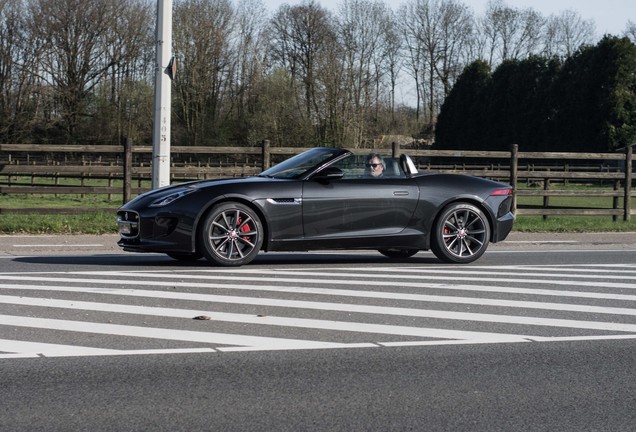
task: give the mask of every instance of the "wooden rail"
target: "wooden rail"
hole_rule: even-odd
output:
[[[403,150],[413,157],[421,170],[465,174],[495,179],[511,184],[515,190],[515,210],[517,215],[604,215],[628,221],[635,212],[631,210],[632,194],[633,155],[631,146],[619,153],[521,152],[514,144],[509,151],[434,150],[420,149]],[[141,185],[151,178],[152,146],[134,146],[129,139],[122,145],[53,145],[31,144],[0,144],[0,194],[99,194],[120,195],[125,203],[133,195],[149,190]],[[173,156],[171,174],[173,182],[197,179],[249,176],[268,168],[277,160],[302,152],[307,148],[287,147],[271,147],[267,140],[259,146],[243,147],[203,147],[173,146],[170,151]],[[550,206],[550,197],[612,197],[612,206],[607,208],[572,208]],[[595,184],[602,182],[613,185],[613,189],[564,190],[557,187],[568,182]],[[402,153],[400,146],[394,143],[391,149],[353,149],[355,154],[366,154],[372,151],[382,151],[395,157]],[[517,206],[517,197],[543,197],[543,206]],[[529,189],[519,188],[523,181],[543,184],[543,189]],[[81,184],[77,186],[59,185],[60,180],[80,178]],[[108,186],[86,185],[91,181],[108,179]],[[14,209],[0,208],[0,213],[24,211],[29,209]],[[50,212],[78,211],[78,209],[51,209]],[[42,184],[39,179],[53,179],[55,184]],[[15,180],[24,177],[31,178],[28,184]],[[589,166],[591,162],[597,163],[593,169]],[[208,163],[202,160],[204,155],[208,157]],[[115,181],[124,186],[114,186]],[[131,187],[136,180],[138,187]],[[223,158],[234,160],[223,162]]]

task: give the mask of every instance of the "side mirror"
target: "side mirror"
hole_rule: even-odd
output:
[[[340,179],[344,177],[344,172],[340,169],[336,167],[327,167],[320,171],[311,177],[312,180],[320,182],[327,182]]]

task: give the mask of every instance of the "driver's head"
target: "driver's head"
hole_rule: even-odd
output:
[[[370,175],[376,177],[382,175],[384,170],[384,163],[382,157],[376,153],[372,153],[367,157],[366,168]]]

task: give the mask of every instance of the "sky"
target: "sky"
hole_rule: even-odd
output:
[[[565,10],[573,10],[579,13],[583,19],[591,19],[595,22],[597,35],[600,39],[603,34],[621,35],[625,29],[628,21],[636,22],[636,0],[504,0],[505,4],[512,7],[522,8],[531,7],[545,16],[557,14]],[[295,5],[301,3],[301,0],[264,0],[266,7],[273,13],[280,5],[285,4]],[[471,7],[478,14],[483,13],[489,0],[463,0],[463,3]],[[317,0],[317,2],[326,8],[334,11],[342,0]],[[386,4],[394,6],[403,3],[399,0],[384,0]]]

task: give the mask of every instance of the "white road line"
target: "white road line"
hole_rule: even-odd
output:
[[[277,347],[286,347],[299,349],[312,348],[328,348],[341,346],[344,344],[326,342],[264,337],[246,335],[178,330],[167,328],[156,328],[78,321],[74,321],[5,315],[0,315],[0,325],[89,333],[158,339],[229,345],[259,346],[264,348]]]
[[[412,294],[395,292],[347,290],[324,288],[306,288],[301,286],[257,285],[234,284],[221,282],[215,283],[205,283],[174,281],[154,281],[150,282],[131,280],[95,279],[53,278],[26,276],[13,276],[5,279],[20,281],[62,282],[71,283],[86,283],[127,286],[158,286],[175,288],[179,287],[184,288],[188,287],[212,289],[231,289],[247,291],[262,291],[358,297],[363,296],[377,298],[412,300],[417,301],[419,294]],[[500,293],[523,295],[580,298],[628,301],[636,301],[636,295],[576,291],[571,291],[476,285],[459,285],[428,283],[414,284],[406,284],[402,283],[401,286],[450,291],[466,291]],[[48,285],[0,284],[0,288],[11,289],[33,289],[46,290]],[[96,293],[108,293],[118,288],[87,288]],[[75,289],[67,286],[50,286],[53,290],[64,289],[72,290]],[[381,287],[387,288],[384,282]],[[340,283],[344,286],[352,284]]]
[[[531,265],[455,265],[448,264],[444,265],[419,265],[415,266],[411,265],[405,266],[376,266],[363,269],[378,272],[383,272],[398,273],[404,270],[425,274],[430,270],[465,273],[469,274],[474,270],[488,270],[494,274],[498,274],[497,270],[518,270],[523,271],[530,270],[576,272],[600,272],[623,273],[627,274],[636,273],[636,264],[595,264],[581,265],[577,264]],[[315,266],[310,269],[316,271],[360,271],[361,267],[340,267],[336,266],[320,267]],[[278,267],[274,269],[269,268],[261,270],[270,273],[274,273],[278,271],[301,271],[308,270],[304,268],[286,267],[288,268]],[[224,269],[220,268],[213,270],[222,273],[231,273],[251,269],[246,268],[236,269]],[[181,271],[179,270],[169,269],[171,270],[137,270],[137,272],[151,272],[155,271],[168,272]],[[213,271],[209,269],[199,270],[195,269],[189,269],[194,272],[201,271]]]
[[[217,296],[209,295],[210,300],[219,303],[316,310],[353,313],[357,313],[452,320],[513,324],[539,326],[625,332],[636,333],[636,324],[631,324],[548,318],[452,311],[440,310],[406,308],[338,303],[315,302],[245,297],[225,296]],[[83,304],[88,308],[92,303],[49,299],[6,296],[0,296],[0,303],[31,305],[50,307],[63,307],[53,305],[69,305],[64,307],[75,309],[85,309],[81,307],[72,306]],[[131,313],[141,313],[145,310],[163,310],[166,315],[170,313],[171,309],[142,307],[105,304],[104,308],[110,307],[136,311]],[[209,314],[211,311],[189,311],[179,310],[179,313],[188,313],[191,318],[195,314]],[[188,316],[178,316],[184,318]]]
[[[101,244],[18,244],[16,245],[12,245],[12,247],[19,248],[35,247],[39,248],[54,247],[105,247]]]
[[[481,298],[388,292],[292,287],[282,287],[250,286],[249,291],[264,291],[284,293],[322,295],[333,297],[347,297],[369,299],[408,300],[406,301],[487,306],[576,312],[619,315],[636,316],[636,308],[624,308],[571,304]],[[197,294],[181,292],[171,292],[151,290],[138,290],[109,288],[80,287],[7,284],[0,284],[0,289],[25,290],[50,292],[55,291],[114,295],[121,296],[155,298],[227,303],[227,299],[250,299],[253,297],[222,296],[207,294]],[[636,295],[604,294],[599,294],[592,298],[631,301],[636,301]],[[217,290],[229,288],[243,290],[244,286],[228,285],[216,285]]]
[[[62,355],[67,356],[82,356],[99,355],[114,354],[119,350],[94,348],[88,347],[69,345],[64,345],[44,343],[23,341],[4,339],[0,339],[0,351],[12,353],[17,353],[25,355],[35,355],[33,356],[43,355],[50,357],[58,356]]]
[[[555,337],[532,337],[525,340],[527,342],[552,342],[575,341],[587,341],[610,340],[629,340],[636,339],[636,335],[605,335],[603,336],[577,336]],[[380,345],[388,347],[424,346],[433,345],[460,345],[492,343],[487,341],[473,341],[469,340],[461,341],[449,340],[451,341],[404,341],[379,343]]]
[[[48,238],[59,237],[56,235],[40,235],[28,234],[24,235],[14,234],[2,234],[4,235],[0,235],[0,238]]]
[[[586,254],[593,253],[597,254],[604,253],[629,252],[631,253],[636,252],[636,248],[630,247],[618,249],[605,249],[601,248],[595,249],[559,249],[543,250],[539,249],[533,250],[489,250],[487,254],[534,254],[538,253],[543,254]]]
[[[84,351],[76,349],[81,347],[62,345],[45,344],[28,342],[19,342],[27,345],[13,345],[13,348],[23,348],[12,353],[4,354],[0,353],[0,359],[23,358],[48,357],[68,357],[91,356],[109,356],[142,355],[174,354],[193,353],[209,353],[218,352],[218,349],[210,348],[163,349],[131,350],[110,350],[104,349],[99,352],[95,349],[91,349]],[[4,347],[4,340],[0,340],[0,347]],[[16,341],[8,341],[9,344]]]
[[[271,316],[259,316],[243,314],[217,312],[209,310],[195,310],[168,308],[89,302],[17,297],[12,301],[0,295],[0,302],[30,306],[61,308],[75,310],[87,310],[99,312],[118,313],[152,316],[191,319],[196,316],[205,315],[212,317],[212,322],[216,321],[285,327],[292,327],[351,332],[394,335],[432,338],[457,339],[473,339],[495,341],[516,341],[534,336],[499,333],[452,330],[406,326],[362,323],[358,322],[325,320]],[[288,339],[282,339],[266,338],[278,341],[288,341]],[[248,344],[234,343],[234,345],[250,345]]]
[[[242,274],[292,275],[354,277],[368,277],[369,272],[374,273],[374,277],[389,279],[414,279],[420,277],[427,277],[432,274],[441,274],[446,275],[446,279],[453,279],[462,275],[469,275],[472,279],[476,275],[512,276],[521,277],[545,277],[587,279],[620,280],[636,281],[636,270],[617,270],[571,269],[567,270],[558,268],[552,269],[518,267],[498,269],[511,271],[485,271],[471,267],[456,268],[452,267],[439,269],[402,267],[398,268],[370,267],[360,274],[360,268],[331,268],[306,270],[302,269],[245,269],[235,270],[231,273]],[[180,274],[178,270],[158,270],[156,271],[126,271],[121,273],[129,275],[168,274]],[[221,272],[217,270],[198,270],[194,269],[188,271],[194,273],[228,273],[227,271]],[[99,272],[90,271],[86,272],[68,272],[64,274],[81,274],[94,275]],[[559,274],[554,272],[565,272],[565,274]],[[590,272],[595,274],[580,274]],[[569,274],[573,271],[577,274]],[[542,271],[547,273],[538,273]]]
[[[467,269],[460,274],[475,275],[486,275],[528,277],[552,277],[578,279],[626,280],[636,281],[636,270],[632,271],[624,271],[623,273],[629,275],[618,275],[616,270],[611,271],[609,270],[602,272],[590,270],[596,274],[584,274],[580,269],[574,270],[577,274],[559,274],[555,272],[564,270],[558,269],[551,270],[552,273],[541,273],[539,269],[528,269],[524,268],[511,271],[486,271]],[[420,269],[400,269],[400,273],[409,273],[400,276],[400,278],[405,278],[426,277],[431,274],[447,274],[449,279],[459,274],[456,269],[445,269],[437,270],[427,269],[425,272]],[[282,271],[271,270],[266,273],[277,274],[300,274],[293,271]],[[385,269],[369,268],[365,272],[381,273],[386,271]],[[344,272],[340,272],[338,268],[330,271],[336,271],[339,276],[348,276],[355,273]],[[379,277],[386,278],[394,278],[393,274],[380,274]],[[528,270],[536,270],[533,272],[524,272]],[[603,273],[610,273],[609,275]]]
[[[539,244],[537,243],[546,244],[570,244],[568,243],[576,244],[580,243],[579,241],[571,240],[528,240],[524,241],[520,240],[514,241],[510,240],[506,240],[505,243],[510,244]]]
[[[276,272],[275,275],[318,276],[332,279],[315,279],[284,277],[286,278],[258,276],[243,276],[243,274],[263,274],[263,271],[255,270],[247,270],[235,275],[225,275],[215,274],[210,271],[210,275],[178,275],[182,279],[207,279],[222,280],[260,282],[283,282],[322,284],[332,285],[336,284],[366,286],[386,286],[386,281],[376,279],[400,279],[399,284],[404,287],[423,287],[422,283],[405,281],[401,279],[414,279],[414,276],[407,276],[398,274],[374,275],[371,279],[367,273],[350,274],[346,277],[357,278],[359,280],[347,279],[333,279],[333,277],[342,277],[342,274],[310,271],[284,272]],[[498,278],[478,277],[465,277],[453,274],[446,276],[438,276],[428,275],[422,276],[427,280],[437,280],[450,281],[455,284],[459,281],[478,282],[502,282],[527,284],[580,286],[627,289],[636,289],[636,283],[629,284],[625,283],[595,281],[593,282],[547,279]],[[165,278],[166,274],[153,273],[125,272],[111,272],[96,271],[92,272],[82,272],[81,275],[109,276],[114,277]],[[15,280],[11,275],[2,275],[3,279]],[[66,274],[74,274],[72,271]]]

